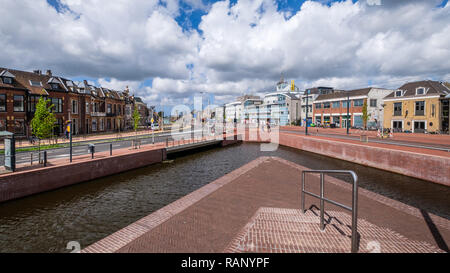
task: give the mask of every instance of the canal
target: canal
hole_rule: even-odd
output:
[[[78,241],[83,248],[101,239],[172,202],[255,159],[260,156],[277,156],[314,169],[352,169],[358,174],[361,187],[425,210],[429,212],[450,219],[450,188],[448,187],[323,156],[280,146],[278,150],[273,152],[261,152],[259,144],[243,144],[206,150],[193,154],[176,157],[173,162],[158,164],[116,175],[0,204],[0,252],[71,252],[65,248],[69,241]]]

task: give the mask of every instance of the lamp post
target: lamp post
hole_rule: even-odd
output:
[[[350,101],[349,98],[349,94],[347,97],[347,119],[346,126],[347,136],[349,133],[349,105]]]
[[[308,135],[308,112],[309,108],[308,103],[308,99],[310,92],[309,88],[307,91],[306,102],[306,109],[305,124],[305,135]]]

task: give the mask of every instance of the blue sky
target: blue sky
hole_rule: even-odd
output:
[[[321,85],[344,89],[354,89],[372,85],[381,87],[396,88],[407,81],[429,79],[450,80],[450,63],[441,61],[450,59],[450,6],[447,0],[359,0],[336,1],[252,0],[212,1],[192,0],[135,0],[131,1],[89,0],[5,0],[0,11],[0,46],[7,54],[0,54],[0,65],[26,71],[51,69],[56,74],[79,81],[85,79],[108,88],[123,90],[126,86],[150,105],[191,104],[193,95],[204,92],[205,103],[207,97],[219,104],[233,101],[238,96],[245,94],[262,95],[273,90],[282,73],[288,81],[293,80],[300,89]]]

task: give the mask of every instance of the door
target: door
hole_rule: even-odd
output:
[[[392,127],[394,132],[402,132],[403,130],[403,121],[393,121],[393,125]]]
[[[424,133],[425,131],[425,121],[414,121],[414,133]]]

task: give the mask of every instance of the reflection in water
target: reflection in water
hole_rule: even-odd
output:
[[[358,174],[360,186],[370,190],[441,216],[450,218],[449,203],[450,189],[447,187],[338,160],[281,146],[276,152],[260,152],[258,144],[243,144],[222,148],[217,148],[200,152],[195,154],[176,158],[173,163],[155,165],[33,196],[0,204],[0,252],[71,252],[65,248],[69,241],[78,241],[83,248],[195,190],[260,156],[278,156],[313,169],[352,169]]]

